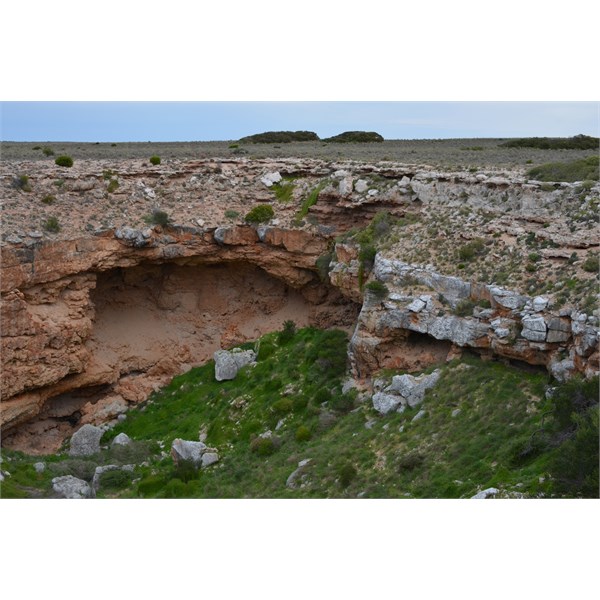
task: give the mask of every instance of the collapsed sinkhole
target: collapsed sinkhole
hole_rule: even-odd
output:
[[[147,263],[127,268],[120,267],[97,273],[95,288],[90,291],[92,314],[92,332],[84,344],[89,358],[84,373],[69,376],[61,381],[56,393],[49,396],[39,414],[28,422],[4,433],[2,443],[6,447],[42,454],[56,451],[78,426],[85,423],[98,424],[113,420],[128,408],[146,399],[152,391],[165,384],[175,375],[210,360],[216,350],[230,348],[280,329],[287,320],[294,321],[297,327],[340,328],[351,332],[361,307],[343,296],[336,288],[319,280],[316,274],[308,272],[308,283],[297,289],[258,266],[244,261],[221,262],[212,264],[188,262],[182,265],[175,262]]]

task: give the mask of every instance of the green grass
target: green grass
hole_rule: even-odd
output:
[[[287,203],[291,202],[293,198],[294,182],[295,178],[287,177],[283,178],[281,182],[273,184],[271,188],[280,203]]]
[[[318,198],[319,194],[323,188],[327,185],[327,182],[322,182],[318,185],[317,185],[303,201],[299,210],[296,214],[294,218],[295,222],[300,222],[308,213],[309,209],[317,203]]]
[[[194,497],[203,498],[353,498],[359,495],[369,498],[467,498],[488,487],[499,487],[503,496],[547,497],[554,494],[579,495],[568,478],[570,466],[559,461],[566,433],[573,462],[584,452],[587,462],[576,465],[578,481],[595,481],[593,471],[594,424],[597,420],[597,404],[589,424],[574,430],[582,418],[570,416],[577,409],[577,384],[557,396],[563,402],[557,407],[544,396],[548,375],[470,356],[439,366],[442,372],[438,384],[428,391],[422,406],[382,417],[373,410],[369,397],[361,401],[356,392],[341,394],[341,381],[345,377],[347,336],[344,332],[301,328],[290,339],[280,344],[278,332],[266,335],[258,343],[241,346],[258,348],[257,365],[242,369],[234,381],[216,382],[213,361],[180,376],[129,413],[127,419],[105,434],[103,444],[124,431],[135,441],[133,446],[104,450],[97,456],[76,459],[60,454],[43,458],[49,465],[44,473],[36,474],[32,464],[41,459],[5,451],[3,469],[12,472],[2,486],[2,497],[51,497],[51,477],[69,473],[89,479],[97,464],[137,464],[131,484],[128,475],[104,475],[107,485],[99,491],[99,497],[144,498]],[[221,461],[207,469],[175,468],[169,455],[160,455],[161,446],[167,453],[174,437],[197,440],[200,429],[207,432],[206,444],[217,448]],[[293,490],[286,487],[285,482],[300,460],[311,458]],[[560,468],[562,488],[555,488],[550,471]],[[412,420],[421,407],[426,415],[417,421]],[[394,371],[385,371],[380,376],[390,379]],[[270,429],[272,438],[258,437]],[[588,390],[586,398],[598,394]]]

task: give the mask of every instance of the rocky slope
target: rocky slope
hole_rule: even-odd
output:
[[[588,376],[598,371],[597,271],[587,268],[597,257],[599,241],[595,224],[599,185],[529,183],[518,173],[487,171],[446,173],[419,165],[340,163],[301,159],[255,161],[235,160],[173,161],[166,167],[150,167],[139,161],[78,161],[71,170],[47,164],[2,163],[0,173],[2,189],[2,421],[4,445],[40,453],[52,451],[80,424],[109,422],[175,374],[207,359],[215,350],[259,337],[291,318],[298,324],[355,329],[349,353],[355,375],[363,380],[380,368],[419,369],[466,349],[543,366],[559,379],[580,371]],[[376,242],[378,252],[373,267],[365,269],[357,232],[384,210],[392,216]],[[276,215],[270,223],[256,227],[243,224],[243,216],[258,203],[271,203]],[[388,286],[383,298],[364,291],[368,276]],[[168,213],[172,226],[149,225],[146,218],[158,209]],[[54,216],[59,231],[48,225]]]

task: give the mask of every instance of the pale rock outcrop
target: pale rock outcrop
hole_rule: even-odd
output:
[[[546,333],[547,329],[545,321],[542,316],[536,316],[531,315],[523,317],[522,322],[523,328],[521,334],[523,337],[531,341],[542,342],[546,340]]]
[[[112,446],[126,446],[131,444],[132,442],[131,438],[126,434],[122,432],[117,435],[112,441]]]
[[[487,499],[495,497],[499,492],[500,491],[496,488],[491,487],[493,488],[488,488],[479,492],[470,498],[473,499]]]
[[[231,380],[235,378],[239,370],[245,366],[253,363],[256,359],[256,353],[252,350],[243,350],[236,348],[231,351],[224,350],[220,350],[214,353],[215,367],[215,379],[218,381]]]
[[[100,449],[100,440],[104,432],[101,428],[89,424],[85,424],[71,436],[69,455],[74,456],[86,456],[96,454]]]
[[[299,461],[297,467],[288,477],[286,481],[286,487],[290,489],[296,489],[298,486],[298,480],[303,478],[306,474],[306,467],[311,463],[311,459],[304,459]]]
[[[261,177],[260,181],[267,187],[272,187],[273,184],[278,183],[283,179],[280,173],[276,171],[277,172],[270,172]]]
[[[149,245],[151,242],[151,234],[148,234],[148,230],[141,230],[128,227],[123,227],[115,230],[115,238],[122,241],[128,245],[138,248],[142,248]]]
[[[436,385],[441,373],[437,370],[428,375],[424,374],[418,377],[406,374],[392,377],[392,383],[381,391],[374,394],[372,399],[373,407],[381,414],[387,414],[395,410],[403,411],[407,406],[412,408],[423,402],[426,391]]]
[[[171,455],[175,463],[178,464],[182,461],[190,461],[196,466],[200,466],[202,461],[202,456],[208,449],[207,445],[202,442],[188,441],[177,438],[172,442],[171,451]]]
[[[53,489],[60,497],[70,499],[83,499],[92,497],[93,491],[90,485],[85,481],[68,474],[67,476],[57,477],[52,479],[52,485]]]

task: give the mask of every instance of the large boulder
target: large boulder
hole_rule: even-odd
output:
[[[52,479],[53,490],[61,497],[69,499],[77,499],[90,498],[92,495],[92,489],[88,483],[71,475],[57,477]]]
[[[72,456],[85,456],[92,455],[100,451],[100,440],[104,432],[101,428],[89,424],[85,424],[71,437],[69,454]]]
[[[215,367],[215,377],[217,381],[231,380],[235,378],[239,370],[243,367],[254,362],[256,358],[256,353],[251,350],[242,350],[237,348],[230,351],[224,350],[220,350],[214,353]]]
[[[219,461],[219,456],[214,448],[210,448],[202,442],[183,440],[179,438],[172,441],[171,451],[171,455],[175,464],[178,465],[184,462],[191,462],[196,468],[200,467],[205,468]]]
[[[386,392],[377,392],[372,398],[373,407],[381,414],[387,414],[395,410],[400,406],[402,399],[398,395],[385,393]]]

